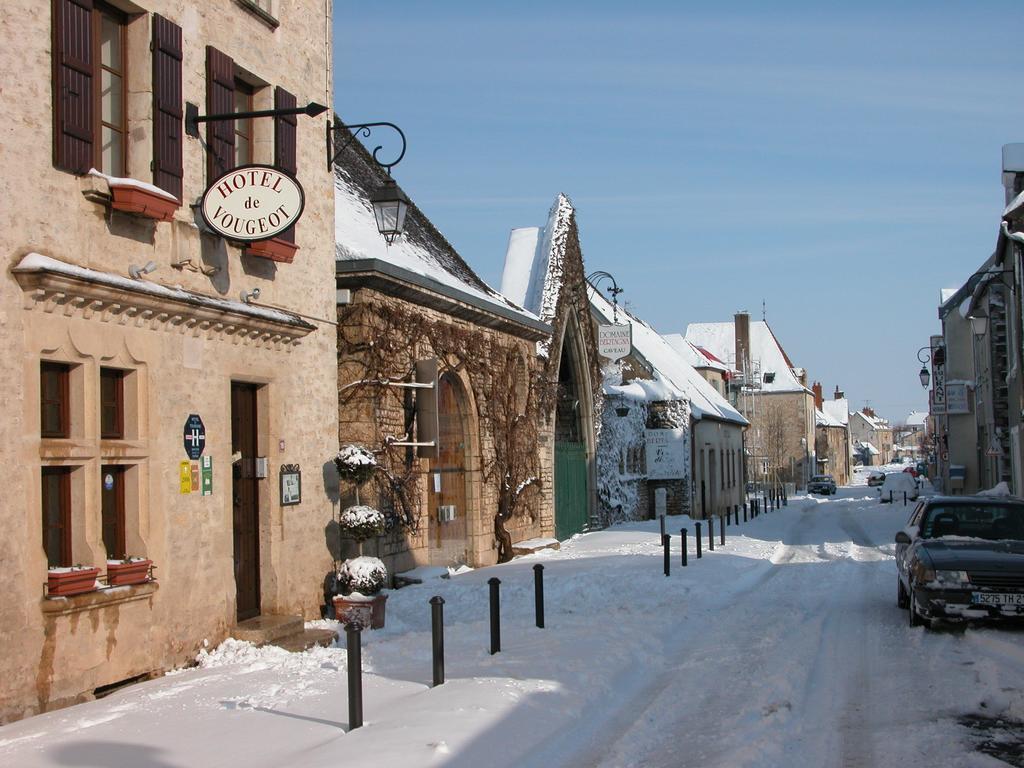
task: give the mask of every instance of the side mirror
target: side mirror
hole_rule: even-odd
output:
[[[895,543],[900,544],[907,545],[911,544],[912,541],[910,537],[906,532],[901,530],[895,534]]]

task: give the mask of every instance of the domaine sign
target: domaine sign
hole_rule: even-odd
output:
[[[216,179],[206,190],[201,201],[202,214],[209,228],[229,239],[247,242],[270,239],[296,223],[301,216],[304,205],[304,192],[296,179],[282,170],[267,165],[249,165],[236,168]]]

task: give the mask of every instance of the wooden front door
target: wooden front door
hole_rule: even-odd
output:
[[[431,461],[428,480],[429,546],[431,563],[437,565],[453,565],[466,563],[467,536],[466,443],[463,412],[456,387],[446,376],[439,379],[438,398],[439,426],[439,453],[437,459]]]
[[[231,390],[232,455],[242,454],[232,465],[234,567],[237,599],[237,617],[240,621],[260,615],[259,489],[255,469],[258,446],[257,421],[257,386],[232,382]]]

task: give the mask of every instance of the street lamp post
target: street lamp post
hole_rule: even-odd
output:
[[[917,354],[919,362],[923,363],[919,373],[919,377],[922,387],[927,389],[930,382],[930,373],[927,368],[927,363],[932,362],[936,365],[944,365],[945,348],[942,344],[935,346],[925,346],[919,349]]]

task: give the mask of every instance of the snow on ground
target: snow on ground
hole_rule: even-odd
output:
[[[680,526],[692,527],[687,518],[668,518],[672,539],[672,577],[663,577],[657,522],[630,523],[579,537],[505,565],[434,579],[390,593],[386,630],[364,633],[365,726],[347,730],[345,648],[316,649],[297,655],[232,640],[200,654],[198,666],[120,691],[106,698],[0,727],[0,766],[311,766],[759,766],[988,766],[1005,764],[977,751],[1004,739],[1024,740],[1024,651],[1019,630],[1000,628],[910,629],[905,611],[897,609],[892,537],[910,512],[901,505],[880,505],[867,488],[846,488],[833,498],[792,498],[788,506],[728,530],[726,543],[695,559],[691,532],[689,567],[679,568]],[[431,689],[429,597],[445,597],[447,684]],[[488,652],[487,578],[501,578],[502,652],[491,657]],[[535,563],[545,564],[547,629],[533,626],[533,571]]]

